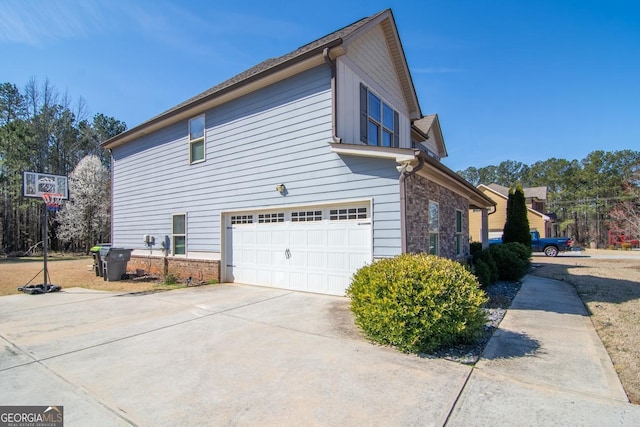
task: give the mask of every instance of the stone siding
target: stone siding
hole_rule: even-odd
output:
[[[469,253],[468,211],[469,207],[468,200],[452,191],[416,174],[406,177],[406,218],[407,240],[407,253],[429,252],[429,224],[428,211],[429,201],[433,201],[439,203],[439,238],[440,256],[452,259],[460,259]],[[462,226],[463,254],[459,256],[456,255],[456,210],[460,210],[462,214]]]
[[[146,273],[159,275],[162,276],[164,269],[164,261],[166,260],[168,273],[176,276],[183,280],[190,277],[194,280],[203,281],[207,282],[213,280],[220,282],[220,261],[214,260],[198,260],[179,257],[152,257],[132,255],[126,271],[133,272],[137,270],[142,270]]]

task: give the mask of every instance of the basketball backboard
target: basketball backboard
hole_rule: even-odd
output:
[[[69,196],[68,185],[68,180],[66,176],[55,175],[45,173],[29,172],[25,171],[23,174],[23,197],[42,198],[42,193],[58,193],[63,195],[63,199],[67,200]]]

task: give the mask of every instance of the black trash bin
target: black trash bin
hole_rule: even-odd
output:
[[[103,271],[104,275],[103,277],[105,281],[117,281],[122,280],[122,276],[126,274],[127,263],[130,259],[132,249],[118,248],[109,247],[105,250],[106,254],[102,255],[103,263]]]
[[[93,257],[93,268],[96,276],[103,277],[104,273],[103,272],[103,262],[102,258],[106,253],[111,246],[111,243],[101,243],[91,247],[90,251]]]

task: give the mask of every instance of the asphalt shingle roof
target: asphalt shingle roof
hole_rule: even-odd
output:
[[[387,9],[371,16],[360,20],[318,39],[302,46],[291,52],[281,56],[268,59],[222,82],[162,113],[156,117],[164,116],[183,107],[197,102],[200,100],[211,97],[223,90],[242,83],[254,77],[262,74],[266,74],[291,61],[303,58],[308,54],[314,53],[327,47],[341,44],[343,39],[349,36],[368,23],[391,10]]]

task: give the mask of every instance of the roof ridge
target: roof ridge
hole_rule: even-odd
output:
[[[390,11],[390,9],[386,9],[368,17],[362,18],[341,28],[280,56],[269,58],[261,62],[198,94],[159,114],[150,120],[163,116],[201,99],[209,97],[226,88],[240,83],[256,75],[261,74],[289,61],[298,58],[307,53],[334,42],[341,41],[345,37],[352,34],[367,23]]]

